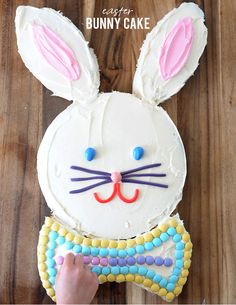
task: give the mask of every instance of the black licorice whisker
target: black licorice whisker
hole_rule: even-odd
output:
[[[168,185],[164,184],[157,183],[145,181],[142,181],[134,179],[128,179],[124,178],[123,180],[122,178],[122,183],[127,183],[140,184],[154,186],[164,188],[168,188]]]
[[[99,179],[110,179],[110,177],[106,176],[94,176],[92,177],[75,178],[71,178],[71,181],[75,182],[82,181],[94,180]]]
[[[161,166],[161,163],[153,163],[155,164],[151,164],[144,166],[140,167],[125,171],[121,172],[121,175],[124,176],[131,173],[147,169]]]
[[[89,169],[83,167],[77,166],[71,166],[70,168],[74,170],[76,170],[80,171],[94,174],[98,175],[102,175],[108,176],[112,175],[108,172],[101,171]]]
[[[107,179],[107,180],[91,185],[80,189],[70,191],[69,193],[71,194],[75,194],[84,192],[90,189],[97,187],[101,185],[106,184],[111,182],[111,179]]]
[[[166,174],[162,173],[156,174],[150,174],[147,173],[143,174],[134,174],[128,175],[128,174],[124,176],[125,178],[138,177],[166,177]]]

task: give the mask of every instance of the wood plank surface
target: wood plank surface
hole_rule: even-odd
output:
[[[36,155],[39,144],[46,129],[50,123],[69,103],[62,99],[55,97],[34,78],[25,67],[17,51],[14,24],[15,10],[18,5],[27,4],[39,7],[45,6],[60,10],[82,30],[97,55],[101,74],[101,91],[108,92],[112,90],[131,92],[132,81],[140,48],[148,30],[85,30],[85,16],[101,17],[103,8],[118,8],[123,7],[133,9],[132,17],[150,17],[151,27],[170,10],[182,2],[171,0],[99,0],[95,1],[57,0],[0,0],[0,247],[0,303],[51,303],[40,283],[37,269],[36,252],[39,231],[45,216],[50,214],[39,189],[36,170]],[[236,303],[236,261],[235,257],[236,249],[236,120],[236,33],[235,29],[236,9],[236,0],[200,0],[195,2],[205,10],[206,22],[209,31],[208,44],[196,73],[179,93],[163,105],[177,126],[185,145],[188,165],[188,171],[182,203],[177,208],[191,235],[194,246],[192,264],[188,281],[179,297],[173,303]],[[148,303],[152,304],[165,303],[157,297],[132,284],[107,283],[100,286],[93,303]]]

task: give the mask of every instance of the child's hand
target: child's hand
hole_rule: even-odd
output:
[[[56,294],[57,304],[90,304],[98,288],[98,279],[96,274],[90,271],[89,267],[83,264],[83,257],[80,255],[75,256],[71,253],[69,253],[65,256],[63,264],[60,269],[57,275],[56,280]]]

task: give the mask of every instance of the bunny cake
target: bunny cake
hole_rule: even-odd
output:
[[[183,144],[177,129],[166,112],[159,104],[179,91],[198,66],[199,60],[207,42],[207,30],[204,24],[204,15],[198,6],[192,3],[184,3],[168,13],[153,29],[147,36],[142,47],[133,82],[133,94],[119,92],[99,93],[99,70],[96,57],[81,33],[72,22],[60,13],[48,8],[40,9],[28,6],[19,6],[15,16],[18,50],[26,66],[40,81],[56,95],[73,102],[61,113],[55,119],[47,129],[38,151],[37,166],[40,187],[48,205],[52,212],[52,216],[46,218],[39,235],[38,252],[38,266],[41,280],[49,296],[55,301],[55,277],[67,252],[82,255],[85,263],[97,274],[100,284],[107,281],[132,282],[170,302],[180,294],[188,276],[192,249],[190,237],[178,215],[172,215],[181,198],[186,176],[186,159]]]

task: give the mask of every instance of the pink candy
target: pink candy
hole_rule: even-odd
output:
[[[106,258],[101,258],[100,260],[100,264],[103,266],[107,266],[108,264],[108,259]]]
[[[62,265],[64,261],[64,258],[61,256],[59,256],[55,258],[57,265]]]

